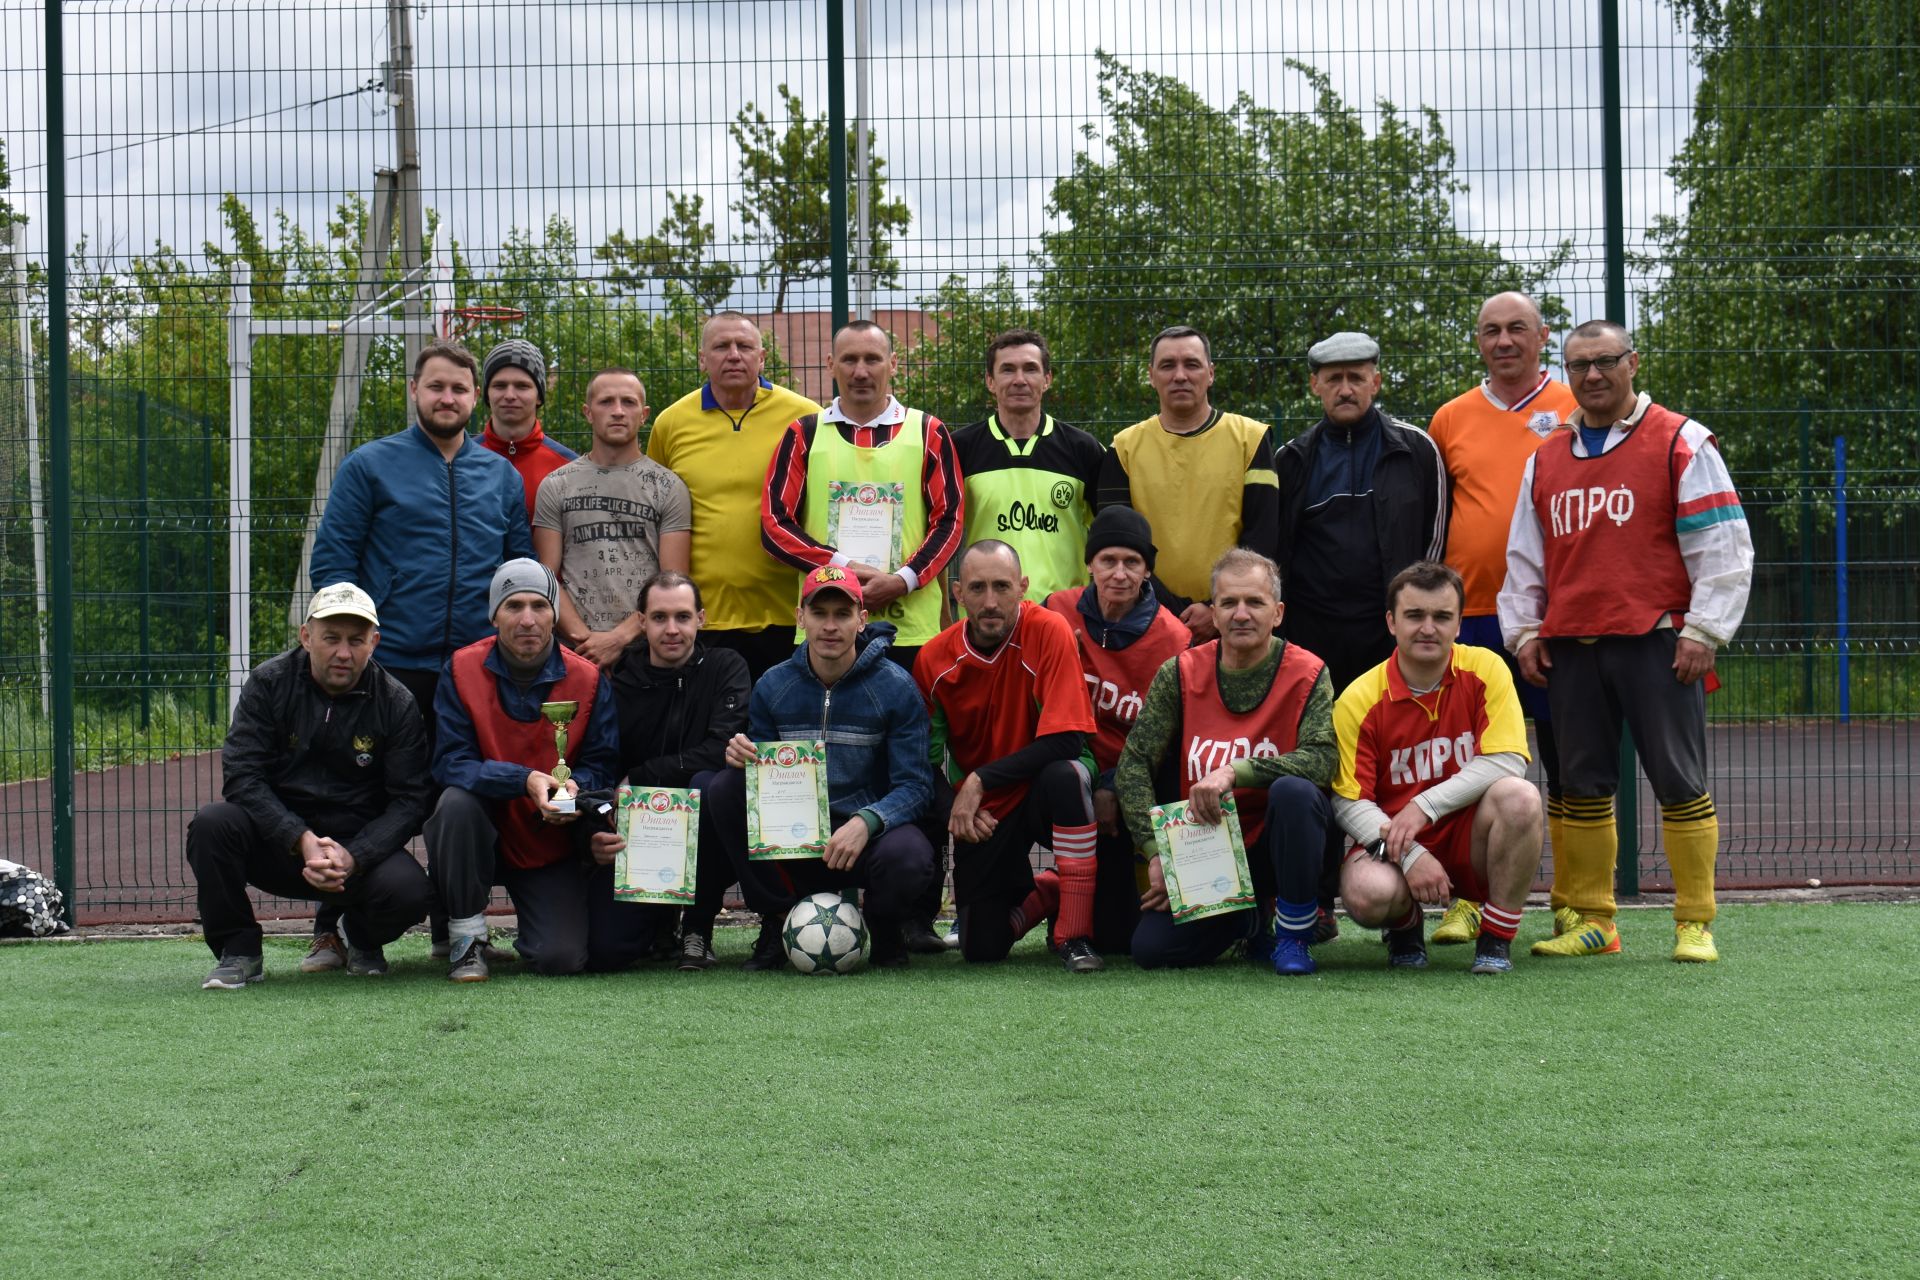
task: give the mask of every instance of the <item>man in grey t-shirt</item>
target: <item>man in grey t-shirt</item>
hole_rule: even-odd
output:
[[[556,632],[572,649],[607,669],[643,631],[638,602],[640,586],[660,570],[688,571],[691,535],[691,503],[688,488],[672,471],[642,454],[638,434],[648,415],[644,386],[630,370],[608,368],[590,380],[583,411],[594,437],[589,452],[551,473],[538,488],[532,540],[537,556],[561,581]]]

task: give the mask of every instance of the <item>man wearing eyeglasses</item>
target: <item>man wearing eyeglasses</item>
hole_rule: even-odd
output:
[[[1564,847],[1555,849],[1556,877],[1582,924],[1532,947],[1535,956],[1587,956],[1621,951],[1612,885],[1618,844],[1613,810],[1622,722],[1628,725],[1661,809],[1663,840],[1675,886],[1676,962],[1710,962],[1719,958],[1711,933],[1719,823],[1706,783],[1704,694],[1715,686],[1714,654],[1736,631],[1749,597],[1754,553],[1741,502],[1709,430],[1633,389],[1639,360],[1624,326],[1597,319],[1574,328],[1564,346],[1565,366],[1579,409],[1527,462],[1507,542],[1507,575],[1497,601],[1503,637],[1526,681],[1547,688],[1561,761]]]

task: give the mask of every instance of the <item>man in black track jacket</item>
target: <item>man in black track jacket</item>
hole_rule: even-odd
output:
[[[422,828],[432,798],[424,731],[411,693],[371,659],[379,638],[376,608],[364,590],[339,582],[316,592],[297,647],[255,667],[244,687],[222,752],[223,800],[201,807],[187,830],[187,857],[197,880],[199,910],[207,942],[219,962],[202,987],[237,990],[263,978],[261,932],[246,891],[249,884],[276,896],[314,900],[343,908],[350,974],[386,973],[382,948],[427,914],[432,894],[425,872],[403,846]]]
[[[636,786],[704,789],[713,772],[723,768],[726,741],[747,728],[751,682],[745,658],[731,649],[710,649],[696,639],[706,619],[698,586],[684,574],[664,570],[642,585],[639,602],[644,637],[627,649],[611,678],[619,722],[622,774]],[[683,912],[677,967],[686,972],[704,969],[713,964],[712,931],[727,888],[735,876],[723,853],[703,839],[697,864],[695,902]]]

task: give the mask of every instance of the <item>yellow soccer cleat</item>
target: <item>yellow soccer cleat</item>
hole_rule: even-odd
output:
[[[1577,928],[1547,940],[1532,943],[1531,954],[1544,957],[1568,957],[1611,954],[1621,952],[1621,943],[1616,924],[1611,920],[1597,917],[1583,919]]]
[[[1437,945],[1463,944],[1474,941],[1481,933],[1481,904],[1462,898],[1456,898],[1446,911],[1439,925],[1429,939],[1431,943]]]
[[[1671,958],[1677,962],[1705,963],[1718,961],[1719,957],[1712,935],[1706,924],[1702,922],[1681,922],[1676,925],[1676,942]]]
[[[1553,911],[1554,927],[1554,936],[1557,937],[1577,931],[1583,923],[1583,918],[1579,912],[1570,907],[1559,907]]]

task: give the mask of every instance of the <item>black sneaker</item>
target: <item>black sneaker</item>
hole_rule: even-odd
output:
[[[884,922],[876,922],[869,919],[870,937],[869,966],[876,968],[901,968],[909,965],[909,951],[924,951],[925,947],[916,947],[913,940],[915,924],[910,922],[903,926],[890,926]],[[944,953],[945,947],[943,941],[936,949]],[[925,922],[918,922],[922,928],[926,928]]]
[[[488,948],[484,939],[476,937],[464,937],[454,941],[450,946],[448,980],[459,983],[473,983],[489,981],[490,976],[489,964],[486,955]]]
[[[693,972],[707,969],[715,963],[715,956],[710,939],[698,932],[690,931],[681,936],[677,952],[677,970],[684,972]]]
[[[510,948],[502,948],[494,946],[489,939],[482,944],[482,956],[489,966],[517,962],[519,958],[518,953]],[[446,960],[450,959],[451,943],[447,940],[433,940],[430,949],[431,958],[438,960]]]
[[[338,926],[338,935],[347,950],[346,971],[352,976],[385,976],[388,972],[388,964],[381,947],[362,948],[353,942],[346,929],[343,918]]]
[[[1429,966],[1424,931],[1424,920],[1404,929],[1392,930],[1387,932],[1388,960],[1389,966],[1395,968],[1423,969]]]
[[[743,971],[752,972],[776,971],[787,967],[788,959],[782,935],[783,927],[779,919],[763,920],[760,931],[749,957],[742,967]]]
[[[1318,907],[1310,944],[1316,946],[1336,940],[1340,934],[1340,928],[1331,908],[1323,904]]]
[[[934,930],[931,920],[916,917],[906,920],[902,927],[905,950],[920,954],[939,954],[947,949],[946,941]]]
[[[1057,952],[1066,970],[1071,973],[1097,972],[1104,969],[1104,962],[1093,946],[1090,938],[1080,937],[1066,940],[1059,948]]]
[[[1504,974],[1512,971],[1513,966],[1510,956],[1510,940],[1492,937],[1482,932],[1476,941],[1475,957],[1469,972],[1476,975]]]
[[[202,983],[202,989],[229,990],[244,989],[247,985],[264,981],[262,957],[258,955],[246,956],[228,954],[222,956],[219,962]]]

